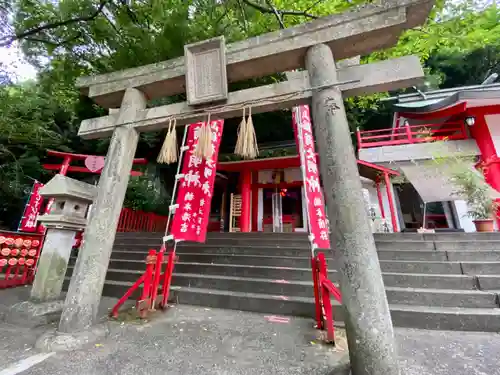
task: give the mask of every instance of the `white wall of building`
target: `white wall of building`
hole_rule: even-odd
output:
[[[379,204],[377,190],[374,181],[367,179],[362,177],[361,180],[363,188],[367,190],[369,194],[370,204],[376,209],[377,215],[381,217],[381,212],[379,208]],[[388,223],[392,224],[390,209],[390,206],[385,183],[380,183],[380,187],[382,198],[382,200],[385,217]],[[398,230],[402,230],[399,227],[399,213],[396,205],[394,201],[395,218],[398,225]],[[392,184],[390,187],[392,196],[394,197],[396,193]]]
[[[467,212],[467,205],[466,201],[462,200],[458,200],[453,202],[459,220],[460,226],[466,232],[475,232],[476,230],[475,226],[471,218],[470,218],[466,216]]]
[[[447,156],[473,156],[480,155],[480,151],[474,139],[440,142],[423,143],[388,146],[369,148],[364,148],[359,150],[359,159],[372,163],[384,165],[390,165],[387,163],[392,163],[400,161],[407,161],[430,160],[434,155]]]

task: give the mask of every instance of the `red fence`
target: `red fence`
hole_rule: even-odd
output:
[[[4,231],[0,231],[0,289],[29,284],[33,282],[35,271],[43,241],[43,235],[39,234],[25,233]]]
[[[394,128],[375,130],[361,131],[357,130],[357,135],[358,149],[365,148],[406,144],[429,142],[445,140],[459,140],[468,138],[466,127],[464,121],[458,122],[451,122],[443,124],[430,124],[410,125]]]
[[[164,232],[166,226],[168,217],[155,214],[156,213],[149,213],[141,211],[137,211],[127,208],[123,208],[121,212],[118,224],[117,232]]]
[[[342,303],[341,293],[337,287],[328,279],[326,259],[324,253],[320,252],[315,257],[311,258],[311,262],[313,273],[313,280],[316,314],[316,328],[328,331],[327,332],[327,342],[334,344],[334,317],[330,295],[334,297],[338,301]]]

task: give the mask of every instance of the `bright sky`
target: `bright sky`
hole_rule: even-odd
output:
[[[2,63],[8,72],[14,74],[13,80],[18,81],[22,81],[32,79],[36,77],[36,71],[34,67],[26,62],[22,54],[17,45],[13,45],[10,47],[0,47],[0,63]]]

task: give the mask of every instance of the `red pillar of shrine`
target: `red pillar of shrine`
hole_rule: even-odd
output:
[[[394,202],[394,198],[392,193],[391,184],[388,172],[384,172],[384,177],[386,188],[387,195],[391,217],[391,221],[394,233],[399,231],[399,229],[396,217]]]
[[[381,215],[382,218],[385,219],[385,212],[383,204],[383,200],[382,193],[380,187],[380,181],[377,181],[376,184],[377,195],[378,199],[379,207]]]
[[[243,170],[240,174],[240,184],[242,205],[241,210],[241,215],[240,222],[241,232],[250,232],[251,230],[250,226],[251,216],[251,195],[252,175],[250,170]]]
[[[252,231],[257,233],[258,229],[258,188],[253,184],[251,189],[252,193],[251,215],[252,218],[251,223]],[[254,172],[253,181],[253,183],[257,183],[257,173],[259,172]]]
[[[470,131],[475,140],[478,147],[481,152],[481,166],[486,182],[496,190],[500,192],[500,159],[498,156],[491,134],[484,116],[485,115],[481,113],[474,116],[474,125],[471,126]],[[500,228],[500,214],[497,210],[496,217],[497,224]],[[495,201],[500,204],[500,200],[498,199]]]
[[[471,133],[475,139],[478,146],[481,152],[481,160],[485,179],[492,187],[498,191],[500,191],[500,159],[497,154],[492,137],[483,114],[475,116],[474,124],[471,128]]]

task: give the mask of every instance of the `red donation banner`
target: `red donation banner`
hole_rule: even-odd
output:
[[[296,142],[300,158],[305,194],[307,205],[308,223],[312,248],[328,249],[330,248],[328,220],[326,214],[323,193],[320,183],[320,179],[314,142],[314,135],[312,129],[309,106],[307,105],[294,107],[292,114],[293,125]]]
[[[42,196],[40,195],[39,191],[43,184],[37,181],[36,181],[33,186],[30,197],[25,207],[24,213],[19,226],[19,231],[24,232],[35,232],[37,229],[37,217],[41,207],[43,200]]]
[[[189,125],[186,144],[189,150],[185,151],[181,174],[184,176],[179,180],[179,188],[176,203],[178,206],[175,212],[172,224],[171,233],[176,241],[184,241],[205,242],[210,213],[211,201],[215,179],[218,154],[222,133],[224,120],[210,121],[210,125],[212,136],[212,143],[213,153],[211,158],[205,160],[194,155],[195,147],[198,141],[198,137],[200,129],[204,123],[197,123]]]

